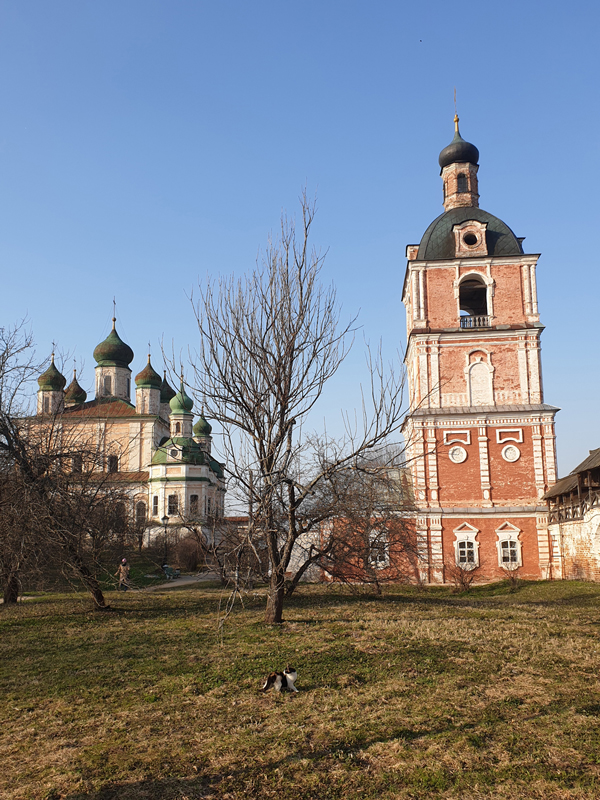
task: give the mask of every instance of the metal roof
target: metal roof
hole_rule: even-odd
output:
[[[489,256],[500,256],[523,255],[523,250],[519,240],[508,226],[498,218],[477,207],[467,206],[452,209],[443,213],[431,223],[425,232],[421,240],[417,257],[418,260],[448,260],[456,257],[456,248],[453,227],[467,221],[472,220],[487,223],[486,236],[487,247]]]

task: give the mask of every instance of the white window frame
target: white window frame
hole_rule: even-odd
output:
[[[466,570],[472,570],[479,567],[479,543],[476,538],[480,530],[465,522],[460,525],[453,531],[455,538],[454,546],[455,552],[455,565]],[[459,545],[466,542],[471,543],[473,551],[473,562],[460,562],[460,550]]]
[[[504,522],[500,527],[496,529],[497,541],[498,564],[500,568],[512,570],[522,567],[522,543],[519,538],[521,531],[520,529],[508,522]],[[503,549],[513,549],[516,553],[516,561],[503,562]],[[503,548],[503,543],[511,543],[514,547]]]

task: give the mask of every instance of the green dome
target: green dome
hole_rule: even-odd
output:
[[[141,388],[146,388],[144,387],[161,389],[162,383],[160,376],[153,368],[150,361],[150,354],[148,357],[148,362],[146,366],[135,378],[136,387]]]
[[[54,363],[54,354],[52,354],[50,367],[38,378],[39,389],[42,391],[61,391],[64,389],[66,382],[66,378],[59,372]]]
[[[166,378],[166,371],[165,369],[163,379],[160,387],[161,391],[160,400],[161,404],[168,404],[173,397],[177,394],[175,392],[168,382]]]
[[[73,379],[71,383],[66,390],[64,399],[67,404],[79,405],[85,403],[88,395],[78,383],[76,377],[76,370],[74,370]]]
[[[193,407],[193,400],[186,394],[183,382],[182,380],[179,391],[170,401],[171,413],[190,413]]]
[[[198,420],[193,427],[193,432],[195,437],[206,437],[210,436],[212,431],[212,427],[207,421],[201,413],[199,420]]]
[[[118,335],[115,327],[116,319],[113,318],[113,327],[107,338],[96,347],[93,353],[93,357],[99,366],[107,366],[128,367],[134,357],[132,349],[125,343],[121,339]]]

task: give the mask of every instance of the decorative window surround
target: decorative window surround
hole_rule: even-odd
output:
[[[469,429],[453,429],[455,430],[443,431],[443,445],[449,445],[453,443],[459,443],[467,445],[471,445],[471,433]]]
[[[479,567],[479,544],[476,538],[480,530],[465,522],[460,525],[453,531],[455,538],[454,549],[455,547],[455,562],[458,567],[470,570]],[[464,560],[470,558],[474,560]]]
[[[519,539],[520,529],[508,522],[504,522],[500,527],[496,529],[497,540],[498,565],[505,569],[519,569],[522,565],[522,544]]]
[[[513,441],[521,444],[524,440],[522,427],[517,429],[496,429],[496,441],[498,444]]]

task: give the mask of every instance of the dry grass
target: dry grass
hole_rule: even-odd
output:
[[[462,597],[440,589],[421,592],[401,588],[379,600],[336,594],[319,587],[306,588],[287,606],[287,623],[274,629],[262,626],[263,600],[255,597],[228,622],[222,645],[217,629],[218,590],[203,587],[112,597],[119,610],[111,614],[92,613],[85,598],[48,596],[0,612],[1,679],[3,688],[0,793],[9,800],[158,800],[208,798],[446,798],[545,798],[600,798],[600,694],[597,679],[600,667],[600,586],[579,583],[527,584],[511,595],[506,586],[481,587]],[[258,694],[261,676],[288,662],[298,669],[298,695]]]

